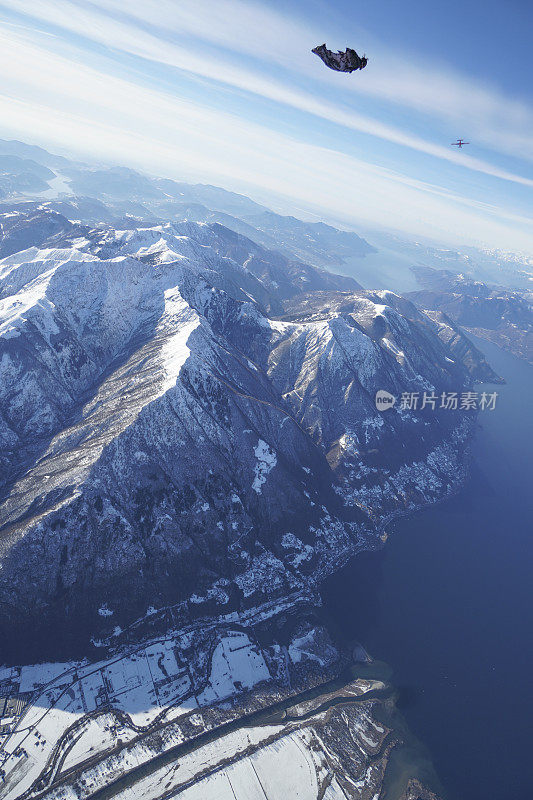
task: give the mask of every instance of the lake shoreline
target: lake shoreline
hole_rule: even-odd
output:
[[[532,511],[528,474],[531,421],[523,402],[533,387],[531,367],[498,347],[476,340],[496,369],[508,380],[500,389],[496,411],[484,413],[476,429],[468,478],[452,497],[393,521],[387,529],[391,534],[385,548],[356,555],[332,580],[325,580],[321,594],[328,617],[334,618],[345,640],[358,639],[373,657],[392,665],[392,683],[398,687],[400,711],[413,735],[428,749],[449,800],[507,800],[525,796],[533,778],[526,742],[528,738],[527,718],[533,709],[515,696],[514,685],[530,686],[529,665],[533,660],[533,647],[523,635],[533,623],[528,585],[532,551],[526,525]],[[513,666],[512,681],[508,674],[510,662]]]

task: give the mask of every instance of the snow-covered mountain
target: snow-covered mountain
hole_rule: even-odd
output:
[[[447,270],[436,270],[428,268],[415,268],[413,271],[422,289],[409,293],[409,297],[420,307],[444,313],[469,332],[493,342],[533,364],[533,294],[531,290],[507,289],[502,286],[488,285],[479,281],[475,281],[461,273],[454,273]]]
[[[388,517],[438,499],[454,490],[464,471],[466,438],[474,422],[472,412],[377,410],[374,399],[380,388],[393,393],[459,391],[474,379],[495,377],[481,356],[452,324],[435,322],[391,292],[365,293],[352,280],[326,273],[272,251],[216,223],[170,222],[147,226],[130,218],[122,230],[103,221],[95,228],[63,217],[41,203],[23,203],[2,214],[0,277],[0,432],[2,475],[0,606],[3,623],[32,618],[64,620],[81,613],[96,630],[102,603],[111,603],[122,623],[130,621],[150,607],[186,600],[197,609],[239,608],[313,584],[359,548],[374,545]]]
[[[16,141],[0,139],[0,199],[21,200],[31,194],[48,199],[47,208],[90,224],[99,224],[104,218],[109,221],[133,216],[146,222],[171,220],[178,221],[218,222],[268,248],[318,267],[325,267],[342,272],[342,265],[350,258],[363,259],[376,249],[354,232],[339,230],[322,222],[304,222],[292,216],[282,216],[245,196],[208,184],[190,184],[165,178],[151,177],[125,167],[88,165],[51,154],[41,148]]]
[[[366,262],[368,274],[386,276],[387,251],[377,252],[355,233],[276,214],[245,197],[217,188],[152,178],[128,169],[82,165],[18,142],[0,142],[0,354],[0,793],[8,799],[72,800],[100,796],[162,800],[171,796],[248,798],[254,796],[368,800],[383,793],[395,753],[410,742],[394,711],[394,689],[364,650],[335,633],[320,608],[320,583],[357,551],[382,546],[389,520],[453,493],[466,475],[476,412],[466,401],[476,381],[500,381],[480,353],[445,312],[423,311],[393,291],[365,291],[357,281],[322,269]],[[401,800],[436,800],[430,770],[409,763],[402,770]],[[378,392],[395,402],[377,408]]]

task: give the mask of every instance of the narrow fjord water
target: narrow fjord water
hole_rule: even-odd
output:
[[[472,476],[462,492],[451,500],[394,524],[387,546],[379,552],[359,555],[325,584],[322,595],[327,609],[340,625],[345,637],[359,639],[373,656],[390,664],[400,697],[399,706],[412,732],[427,746],[448,800],[524,800],[533,796],[533,601],[533,477],[533,368],[489,343],[475,340],[494,368],[507,380],[506,386],[490,388],[499,392],[495,411],[479,413],[480,428],[475,442]]]

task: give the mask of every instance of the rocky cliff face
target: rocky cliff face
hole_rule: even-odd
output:
[[[184,222],[147,225],[130,219],[122,230],[103,221],[97,226],[82,225],[47,209],[21,206],[1,217],[5,258],[0,263],[0,447],[1,451],[0,614],[4,624],[39,617],[61,619],[83,614],[97,628],[97,609],[108,601],[126,623],[151,607],[184,600],[199,608],[240,608],[311,585],[359,548],[377,545],[383,523],[391,516],[441,498],[454,489],[465,471],[465,441],[475,421],[471,412],[396,407],[379,413],[374,402],[375,391],[433,393],[459,391],[490,369],[452,325],[444,336],[442,326],[391,292],[365,293],[352,281],[323,272],[269,250],[218,224]]]
[[[419,267],[412,270],[423,289],[410,293],[410,298],[419,306],[428,310],[432,317],[439,320],[450,319],[471,333],[494,343],[533,364],[533,307],[531,291],[526,289],[509,289],[502,286],[490,285],[450,271]]]

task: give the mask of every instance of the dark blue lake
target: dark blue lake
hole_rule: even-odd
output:
[[[411,730],[427,746],[448,800],[526,800],[533,797],[533,492],[532,468],[533,428],[533,368],[489,343],[476,340],[494,368],[508,381],[506,386],[490,388],[500,392],[495,411],[480,413],[472,476],[460,496],[395,524],[383,551],[359,555],[326,585],[323,594],[326,606],[340,623],[345,636],[359,639],[374,657],[390,664],[394,671],[392,680],[400,690],[400,708]]]

